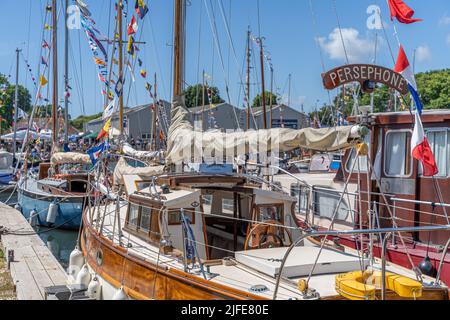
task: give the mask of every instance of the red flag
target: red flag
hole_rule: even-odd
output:
[[[136,33],[138,29],[138,26],[137,21],[134,15],[133,15],[130,23],[127,30],[129,36],[132,35]]]
[[[392,21],[395,16],[400,23],[409,24],[417,22],[422,21],[422,19],[416,19],[412,18],[415,12],[402,1],[404,0],[388,0],[389,7],[391,15],[391,19]]]
[[[426,177],[431,177],[437,175],[439,172],[432,150],[425,135],[422,123],[420,116],[418,112],[416,112],[415,117],[415,125],[413,135],[411,140],[412,148],[412,156],[416,159],[422,163],[423,169],[423,175]]]

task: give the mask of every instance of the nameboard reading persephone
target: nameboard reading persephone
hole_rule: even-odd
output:
[[[390,69],[375,65],[361,64],[354,64],[352,65],[347,65],[336,68],[326,73],[322,74],[323,82],[326,89],[331,90],[343,85],[354,82],[360,82],[362,87],[365,87],[368,82],[382,83],[391,88],[396,90],[405,96],[408,92],[407,82],[404,77],[400,74]]]

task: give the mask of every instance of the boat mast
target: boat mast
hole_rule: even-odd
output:
[[[67,24],[68,18],[68,14],[69,0],[65,0],[65,77],[64,75],[65,81],[65,102],[64,100],[65,108],[65,113],[64,118],[65,126],[64,141],[67,145],[68,142],[69,116],[68,117],[69,105],[69,94],[68,96],[69,88],[69,32]]]
[[[201,119],[202,131],[205,127],[204,122],[205,102],[205,96],[206,92],[205,88],[206,84],[205,79],[205,72],[203,69],[202,78],[202,110]]]
[[[153,147],[153,151],[156,151],[157,149],[157,131],[156,124],[158,103],[157,94],[157,75],[155,71],[154,78],[154,100],[152,118],[152,125]]]
[[[174,0],[175,9],[174,30],[174,63],[173,96],[175,97],[181,95],[183,91],[184,83],[184,56],[185,34],[185,8],[186,4],[185,0]]]
[[[266,110],[265,91],[265,85],[264,66],[264,60],[263,41],[261,37],[259,39],[260,49],[260,53],[261,73],[261,78],[262,84],[261,82],[262,90],[262,95],[261,93],[262,103],[264,121],[264,129],[267,129],[267,114]]]
[[[53,89],[52,112],[52,122],[53,134],[52,138],[53,144],[54,149],[57,145],[58,127],[57,120],[58,98],[58,76],[57,43],[57,0],[52,0],[52,10],[53,15],[52,22],[52,38],[53,60]]]
[[[250,26],[248,27],[247,38],[247,70],[246,85],[247,91],[246,89],[247,109],[247,130],[251,129],[250,128],[250,122],[251,116],[250,118],[251,113],[250,94],[250,84],[251,56],[251,52],[250,48],[251,44],[251,35]]]
[[[272,130],[273,122],[273,84],[274,78],[273,76],[274,72],[272,64],[270,67],[270,74],[271,78],[270,83],[270,127]]]
[[[15,89],[14,110],[14,125],[13,146],[13,159],[15,159],[15,157],[17,146],[17,140],[16,142],[17,135],[17,131],[18,111],[18,97],[19,89],[18,85],[19,81],[19,55],[21,51],[21,50],[17,48],[16,51],[16,82]],[[0,123],[0,128],[1,126],[1,121]]]
[[[122,4],[123,6],[122,0],[120,0],[118,4],[117,16],[118,28],[118,41],[119,59],[118,64],[119,80],[122,84],[122,89],[124,84],[123,71],[123,41],[122,37],[123,37],[122,14]],[[121,90],[119,98],[119,122],[120,134],[122,138],[124,135],[124,125],[123,102],[123,90]]]

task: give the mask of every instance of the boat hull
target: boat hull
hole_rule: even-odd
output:
[[[252,294],[211,282],[176,269],[170,269],[150,263],[127,253],[127,249],[112,244],[110,240],[100,235],[89,225],[83,225],[83,233],[81,239],[81,244],[86,263],[92,272],[96,275],[102,286],[102,300],[111,300],[118,289],[122,286],[129,299],[142,300],[261,300],[262,298]],[[102,258],[99,264],[99,254]]]
[[[84,197],[72,197],[68,198],[61,196],[42,196],[42,194],[38,194],[19,188],[18,191],[18,204],[20,205],[23,216],[28,220],[32,211],[35,210],[38,212],[38,219],[37,224],[46,227],[57,227],[61,229],[74,230],[78,230],[80,226],[82,218],[83,206],[85,199]],[[48,209],[51,203],[58,203],[58,209],[55,222],[53,223],[48,223],[47,220]]]

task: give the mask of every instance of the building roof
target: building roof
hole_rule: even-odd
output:
[[[127,107],[124,108],[124,116],[127,116],[144,110],[151,107],[154,103],[150,103],[131,108]],[[87,124],[96,124],[103,121],[102,117],[99,117],[88,122]],[[164,100],[160,100],[160,103],[162,103],[166,109],[172,105],[168,102]],[[113,118],[117,118],[119,116],[119,112],[115,112],[113,115]]]
[[[305,115],[306,115],[306,113],[299,111],[293,108],[283,104],[281,104],[279,105],[273,106],[272,110],[276,110],[282,108],[289,109],[300,114]],[[258,116],[262,115],[263,111],[263,107],[261,106],[259,107],[253,107],[252,109],[254,116]],[[266,106],[266,112],[269,112],[270,110],[270,106]]]
[[[34,118],[32,123],[35,123],[39,129],[51,129],[52,125],[52,119],[50,118]],[[29,119],[22,119],[18,121],[18,128],[27,128],[29,123]],[[69,124],[69,128],[68,126],[69,131],[69,135],[79,134],[79,130]],[[64,126],[64,119],[60,117],[59,120],[59,128],[63,128]]]
[[[205,107],[201,106],[190,108],[188,109],[190,113],[195,114],[201,113],[203,110],[204,108],[204,112],[208,112],[211,108],[217,108],[221,107],[226,106],[232,107],[238,110],[244,110],[239,108],[238,108],[230,104],[225,102],[226,103],[214,104],[207,105],[203,106]]]

